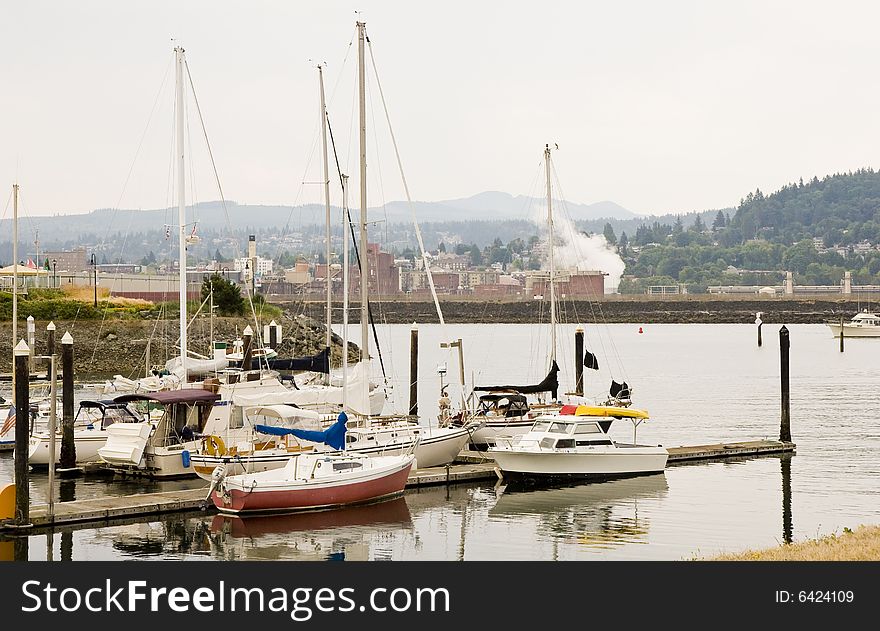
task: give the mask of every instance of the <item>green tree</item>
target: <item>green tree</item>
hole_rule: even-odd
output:
[[[208,297],[213,289],[213,302],[219,314],[232,316],[237,315],[243,315],[245,312],[245,300],[241,293],[241,289],[237,284],[227,280],[219,274],[215,273],[204,280],[201,289],[201,297],[203,301]]]
[[[723,211],[719,210],[713,222],[712,227],[712,231],[715,232],[726,227],[727,223],[725,216]]]
[[[614,231],[613,227],[610,223],[606,223],[604,227],[603,233],[608,244],[613,245],[617,245],[617,238]]]

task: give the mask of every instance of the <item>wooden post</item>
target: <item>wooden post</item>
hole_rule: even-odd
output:
[[[28,316],[26,321],[27,333],[27,344],[29,348],[29,370],[32,374],[35,369],[34,359],[35,347],[35,322],[33,316]]]
[[[785,442],[791,442],[790,415],[789,355],[790,343],[789,330],[783,325],[779,331],[780,345],[781,373],[781,414],[780,441]]]
[[[841,353],[845,352],[844,351],[844,320],[841,315],[840,322],[840,343],[839,348]]]
[[[277,323],[273,320],[269,323],[268,329],[269,333],[268,338],[269,338],[268,345],[273,350],[277,349],[278,345],[277,332]]]
[[[584,395],[584,381],[583,377],[584,367],[584,331],[582,327],[577,327],[575,334],[575,375],[576,379],[575,388],[575,395]]]
[[[757,344],[759,348],[762,347],[762,328],[763,322],[761,318],[762,312],[757,312],[756,317],[755,323],[757,326]]]
[[[149,377],[151,373],[151,339],[148,339],[146,343],[145,354],[145,377]]]
[[[411,345],[410,362],[409,415],[417,415],[418,411],[418,356],[419,352],[418,345],[418,329],[415,321],[411,328]]]
[[[55,354],[55,337],[56,325],[54,325],[54,322],[50,321],[46,328],[47,332],[47,342],[46,355],[51,356]]]
[[[73,364],[74,354],[73,339],[69,332],[66,332],[61,341],[62,349],[62,441],[60,455],[59,469],[74,469],[76,465],[76,457],[73,426],[74,418],[74,373]]]
[[[792,542],[793,532],[792,515],[791,494],[791,456],[788,454],[783,454],[780,459],[781,463],[783,523],[783,539],[784,543],[789,544]]]
[[[242,363],[241,367],[243,371],[247,371],[251,370],[253,350],[252,344],[253,336],[253,329],[248,325],[243,332],[243,348]]]
[[[57,357],[51,354],[48,358],[50,365],[49,371],[50,381],[50,417],[48,429],[49,435],[49,452],[47,513],[50,520],[54,520],[55,472],[57,419]]]
[[[29,524],[29,468],[28,464],[30,416],[29,407],[29,364],[31,351],[26,342],[22,339],[14,349],[15,393],[15,406],[16,412],[15,429],[14,476],[16,490],[15,497],[15,511],[14,526],[25,526]]]

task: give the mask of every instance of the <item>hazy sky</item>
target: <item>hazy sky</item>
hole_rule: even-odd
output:
[[[565,197],[582,203],[610,199],[638,213],[685,212],[733,205],[756,186],[767,192],[797,178],[880,165],[880,81],[878,77],[880,5],[870,2],[722,2],[466,1],[425,2],[144,1],[4,2],[0,32],[3,79],[0,106],[0,182],[20,181],[25,209],[32,214],[87,211],[97,207],[156,208],[172,202],[169,181],[173,73],[169,73],[174,36],[185,47],[226,197],[244,203],[291,203],[318,200],[318,187],[300,182],[316,180],[317,78],[312,59],[328,61],[327,89],[334,97],[329,110],[345,164],[355,173],[356,147],[349,153],[355,50],[343,66],[358,9],[367,23],[413,198],[427,200],[462,197],[486,190],[541,195],[534,183],[545,141],[561,145],[554,159]],[[381,152],[371,154],[371,204],[403,198],[375,88],[369,138]],[[196,200],[217,199],[196,118],[190,116]]]

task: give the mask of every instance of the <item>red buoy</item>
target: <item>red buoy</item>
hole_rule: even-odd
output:
[[[641,334],[643,333],[643,328],[641,327],[639,327],[638,333]]]

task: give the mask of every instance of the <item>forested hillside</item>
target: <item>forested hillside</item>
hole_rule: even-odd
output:
[[[622,284],[621,291],[641,291],[646,285],[684,283],[694,292],[714,284],[778,284],[786,270],[794,272],[797,284],[838,284],[845,270],[850,270],[857,284],[880,284],[880,174],[869,168],[851,172],[789,184],[768,196],[758,190],[746,196],[732,214],[718,211],[710,225],[697,214],[695,221],[686,228],[680,217],[671,224],[663,223],[641,224],[633,235],[621,234],[618,240],[620,253],[627,263],[626,274],[638,277]]]

